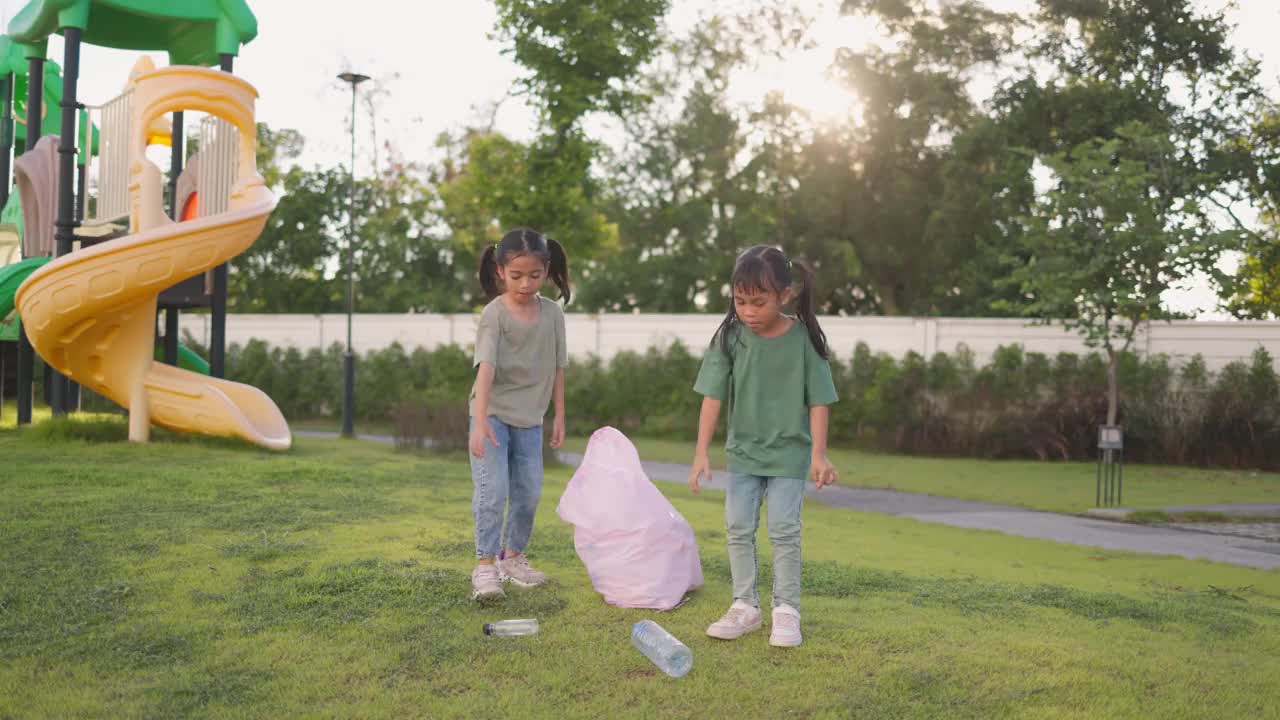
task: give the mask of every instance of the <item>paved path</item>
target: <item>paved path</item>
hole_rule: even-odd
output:
[[[1010,534],[1107,549],[1182,556],[1266,569],[1280,568],[1280,542],[1254,538],[1191,530],[1137,525],[1079,516],[1042,512],[1009,506],[889,490],[835,486],[818,491],[809,486],[805,497],[837,507],[888,514],[959,527],[997,531]],[[689,466],[668,463],[646,462],[643,467],[652,480],[685,484]],[[580,454],[561,452],[562,461],[576,466],[583,459]],[[704,487],[724,489],[724,473],[716,473],[713,482]],[[360,439],[392,444],[390,436],[367,435]],[[295,432],[299,436],[336,437],[335,433]]]

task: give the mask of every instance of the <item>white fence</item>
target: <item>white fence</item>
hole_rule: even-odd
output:
[[[230,123],[216,116],[207,116],[200,122],[200,163],[198,167],[198,181],[196,186],[199,193],[198,206],[198,216],[205,217],[228,211],[232,186],[238,171],[239,131]]]
[[[820,321],[837,356],[847,359],[858,342],[866,342],[873,350],[899,357],[911,350],[927,356],[939,351],[953,352],[960,343],[966,344],[982,363],[1001,345],[1021,344],[1029,353],[1088,352],[1080,337],[1057,326],[1032,326],[1021,320],[940,318],[826,317]],[[720,320],[718,315],[622,315],[568,314],[567,337],[570,354],[581,357],[593,354],[607,359],[624,350],[642,351],[679,340],[698,353],[709,341]],[[1275,356],[1280,356],[1280,322],[1216,322],[1182,321],[1170,323],[1155,322],[1140,332],[1133,349],[1143,354],[1167,354],[1178,364],[1199,353],[1213,371],[1236,359],[1247,359],[1259,345]],[[353,346],[358,353],[383,348],[397,342],[410,350],[419,346],[430,349],[442,344],[472,345],[478,315],[398,314],[356,314],[353,324]],[[346,344],[346,315],[228,315],[226,342],[243,344],[253,338],[302,349],[323,348],[334,343]],[[209,316],[188,314],[181,318],[181,327],[207,344],[209,339]]]
[[[88,116],[81,134],[87,133],[95,122],[99,128],[99,143],[97,159],[91,159],[91,164],[96,165],[95,198],[94,213],[89,220],[90,224],[111,222],[127,216],[129,212],[129,143],[133,92],[129,90],[101,106],[88,108]],[[82,135],[82,149],[88,145]]]

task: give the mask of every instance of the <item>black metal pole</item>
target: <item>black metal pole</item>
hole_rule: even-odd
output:
[[[1117,484],[1116,501],[1117,505],[1122,505],[1123,467],[1123,449],[1117,450]]]
[[[34,350],[25,332],[25,326],[20,325],[17,352],[17,421],[19,425],[31,424],[32,419],[34,372]],[[26,133],[24,151],[33,148],[40,135],[43,94],[43,75],[44,57],[28,57],[28,83]]]
[[[6,73],[0,81],[0,102],[3,114],[0,118],[0,209],[7,205],[10,194],[12,162],[12,152],[14,147],[13,92],[16,82],[14,73]],[[0,347],[0,412],[3,408],[5,371],[4,362],[5,354],[4,349]]]
[[[348,299],[347,308],[347,328],[346,351],[344,355],[344,394],[342,435],[346,437],[354,437],[355,389],[355,358],[353,353],[352,332],[354,301],[354,258],[353,249],[355,229],[354,209],[355,187],[354,173],[355,159],[355,129],[357,88],[358,82],[352,80],[351,129],[351,164],[349,168],[348,217],[347,258]]]
[[[1097,468],[1095,497],[1095,507],[1102,507],[1102,479],[1104,451],[1100,449],[1099,454]]]
[[[0,80],[0,104],[2,111],[0,118],[0,208],[6,207],[9,197],[12,151],[14,143],[13,120],[13,90],[15,83],[14,73],[7,73]],[[5,396],[5,381],[7,348],[0,347],[0,416],[2,416]]]
[[[174,307],[166,308],[165,319],[164,352],[164,363],[176,366],[178,362],[178,348],[179,320],[178,309]]]
[[[87,167],[83,164],[78,164],[77,169],[76,212],[76,217],[77,225],[82,224],[85,217],[87,197]]]
[[[0,81],[0,101],[3,107],[3,114],[0,118],[0,208],[6,206],[9,199],[11,182],[10,178],[12,167],[12,152],[14,145],[13,92],[15,81],[14,73],[7,73]]]
[[[176,221],[181,218],[182,208],[177,193],[178,179],[183,169],[184,161],[184,115],[182,111],[174,111],[172,121],[170,177],[169,181],[170,215]],[[165,307],[164,362],[171,365],[178,365],[178,344],[179,308],[173,306]]]
[[[175,110],[172,117],[171,156],[169,184],[169,195],[170,217],[175,220],[179,219],[181,212],[177,195],[178,178],[183,169],[184,163],[183,151],[184,137],[184,112]]]
[[[70,253],[74,244],[75,215],[74,170],[76,163],[76,124],[78,108],[77,89],[81,36],[81,29],[67,26],[63,31],[64,40],[63,91],[60,105],[62,113],[60,142],[58,151],[59,161],[58,206],[55,227],[55,257],[61,257]],[[54,370],[50,375],[52,386],[51,400],[53,414],[57,416],[67,413],[70,390],[68,381]]]
[[[227,265],[224,263],[214,268],[211,304],[210,359],[210,375],[217,378],[225,378],[226,316],[227,290]],[[223,53],[220,57],[220,70],[229,73],[233,71],[234,56]]]
[[[74,224],[77,228],[83,225],[84,207],[86,202],[87,184],[87,175],[85,165],[78,163],[76,167],[75,216]],[[64,400],[64,408],[68,411],[79,411],[81,407],[82,395],[82,386],[70,378],[66,378],[66,394]],[[84,119],[83,126],[88,126],[88,120],[87,115],[81,115],[78,111],[77,116]],[[85,142],[85,147],[91,147],[91,138]]]

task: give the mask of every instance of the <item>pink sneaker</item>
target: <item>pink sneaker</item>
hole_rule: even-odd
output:
[[[802,641],[800,626],[800,614],[797,610],[787,605],[781,605],[772,611],[772,628],[770,638],[770,645],[777,647],[795,647],[800,645]]]
[[[498,569],[494,564],[478,564],[472,574],[472,598],[476,600],[482,600],[500,597],[504,596]]]
[[[524,587],[532,587],[544,584],[547,579],[545,574],[531,567],[526,556],[522,554],[512,558],[497,560],[497,567],[503,581],[508,580]]]
[[[731,606],[724,616],[707,628],[706,633],[710,637],[726,640],[735,640],[762,627],[762,615],[760,610],[738,599]]]

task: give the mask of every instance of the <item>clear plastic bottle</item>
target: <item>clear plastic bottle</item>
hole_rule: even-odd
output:
[[[687,674],[692,669],[693,659],[690,649],[655,622],[646,620],[634,624],[631,636],[632,645],[643,654],[665,673],[672,677],[679,678]]]
[[[485,635],[505,637],[532,635],[538,632],[539,627],[536,619],[512,619],[483,625],[483,631]]]

